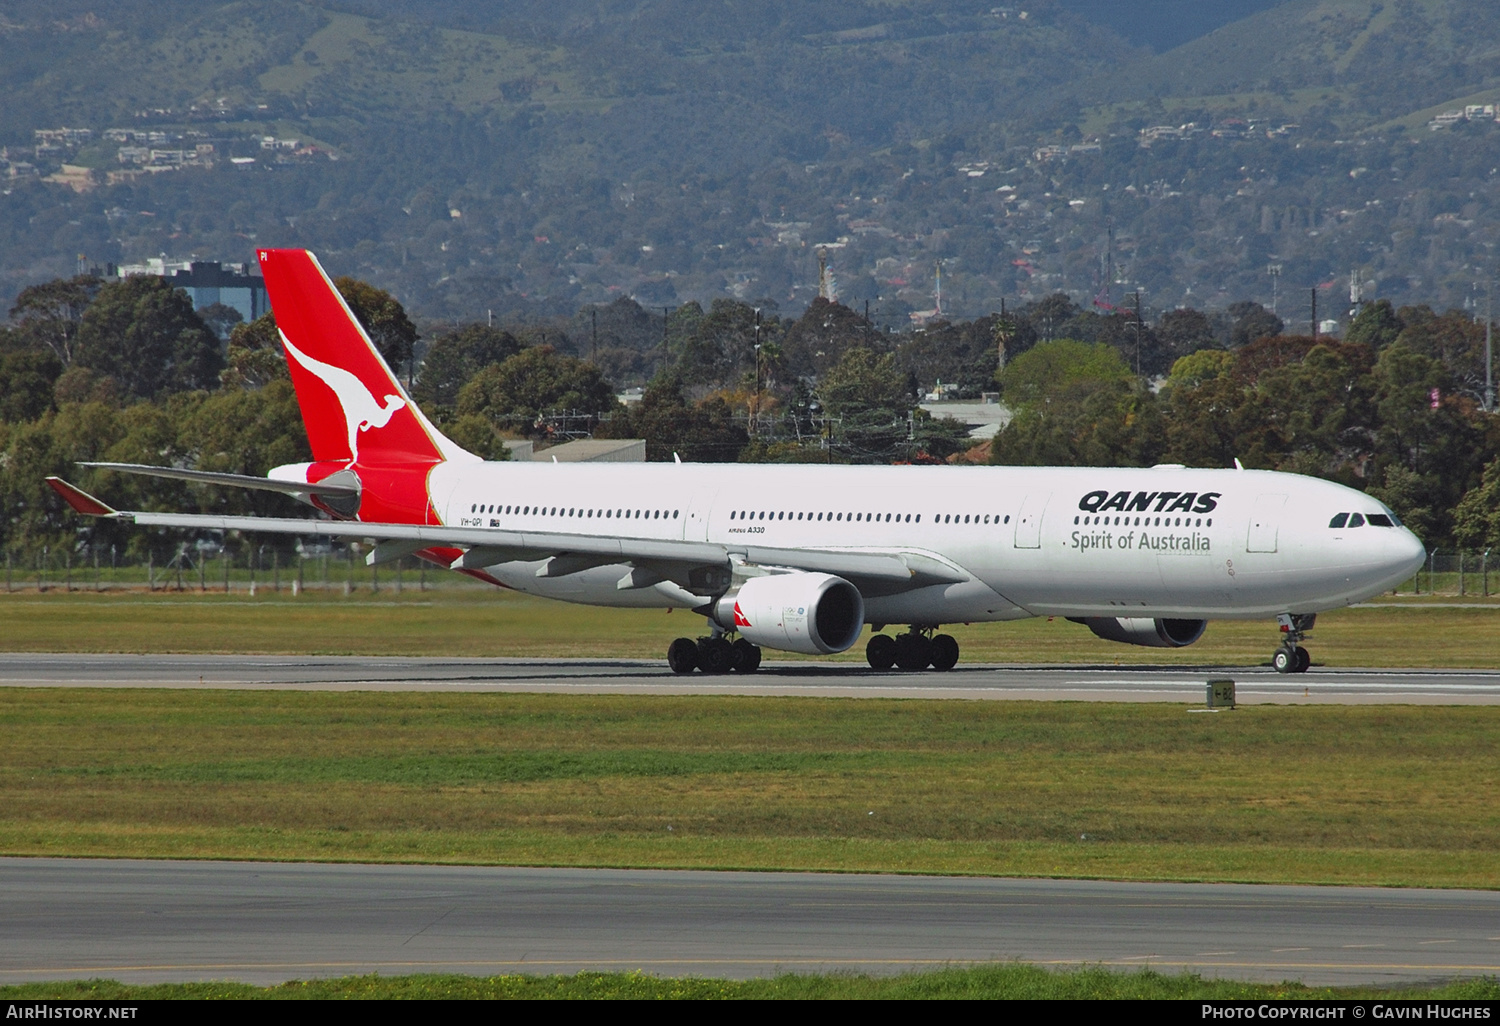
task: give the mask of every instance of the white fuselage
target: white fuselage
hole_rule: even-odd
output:
[[[1419,540],[1402,526],[1329,527],[1337,513],[1390,515],[1384,506],[1360,492],[1318,479],[1274,472],[1170,468],[874,467],[823,465],[449,463],[435,467],[428,484],[434,507],[446,525],[715,543],[734,553],[756,548],[915,552],[963,572],[970,580],[865,596],[866,622],[933,624],[1016,619],[1030,616],[1109,617],[1255,618],[1327,610],[1370,598],[1410,577],[1425,557]],[[698,602],[669,585],[623,590],[617,586],[628,565],[601,566],[560,577],[539,577],[539,562],[508,562],[486,568],[495,580],[517,590],[566,601],[612,606],[691,606]]]

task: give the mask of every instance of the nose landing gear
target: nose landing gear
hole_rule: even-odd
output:
[[[958,663],[960,651],[957,641],[949,635],[931,633],[935,628],[913,625],[908,633],[892,637],[879,633],[872,635],[867,645],[866,654],[869,665],[876,670],[888,670],[893,667],[913,671],[931,668],[940,671],[951,670]]]
[[[1278,618],[1278,623],[1283,634],[1283,643],[1272,656],[1272,665],[1276,672],[1286,674],[1305,672],[1310,665],[1310,654],[1299,644],[1313,628],[1316,620],[1316,614],[1280,614]]]

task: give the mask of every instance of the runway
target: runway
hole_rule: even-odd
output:
[[[1500,973],[1500,893],[1483,892],[800,874],[22,859],[0,859],[0,982],[96,977],[133,981],[232,979],[257,982],[375,972],[572,973],[587,969],[730,977],[837,970],[884,973],[954,963],[1013,959],[1049,966],[1089,963],[1238,978],[1335,983],[1436,979]]]
[[[948,673],[877,672],[853,663],[768,662],[752,676],[674,676],[661,661],[208,655],[94,655],[0,654],[0,686],[67,687],[129,687],[470,692],[542,692],[588,694],[719,694],[785,696],[1164,702],[1203,704],[1207,679],[1234,679],[1240,704],[1280,703],[1500,704],[1500,671],[1468,670],[1338,669],[1316,667],[1302,675],[1278,675],[1268,667],[1047,665],[961,665]]]

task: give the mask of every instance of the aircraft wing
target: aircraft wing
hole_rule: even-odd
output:
[[[671,580],[694,594],[713,595],[727,587],[734,562],[780,570],[820,572],[845,577],[869,594],[886,594],[939,583],[956,583],[971,579],[965,571],[921,552],[738,546],[670,539],[645,539],[603,535],[370,522],[132,511],[120,511],[56,476],[45,479],[79,514],[125,520],[139,525],[376,541],[365,561],[372,565],[431,549],[460,551],[449,567],[477,570],[503,562],[546,560],[537,576],[558,577],[603,565],[630,564],[643,573],[622,578],[620,588],[639,587]]]

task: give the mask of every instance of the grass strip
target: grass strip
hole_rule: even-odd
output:
[[[360,593],[348,598],[320,593],[262,592],[260,597],[203,593],[0,592],[7,630],[0,633],[0,651],[47,652],[217,653],[663,659],[672,638],[703,634],[703,621],[682,611],[609,609],[561,603],[493,589],[453,588],[429,591]],[[1424,600],[1332,611],[1322,615],[1308,645],[1317,666],[1500,668],[1500,602],[1472,599],[1429,602]],[[965,662],[1078,663],[1133,665],[1259,665],[1267,663],[1280,638],[1271,621],[1214,621],[1201,642],[1179,651],[1112,644],[1063,619],[1038,618],[1010,623],[945,626],[961,644]],[[832,660],[863,664],[863,642]],[[801,658],[769,652],[770,659]]]
[[[1133,879],[1493,888],[1500,875],[1500,707],[1370,706],[1251,706],[1217,717],[1187,715],[1185,706],[1153,703],[977,703],[884,699],[0,688],[0,852],[8,854],[385,862],[950,873]]]
[[[345,999],[368,1000],[411,999],[690,999],[898,999],[1307,1000],[1436,999],[1490,1001],[1500,999],[1500,981],[1492,978],[1397,986],[1311,987],[1296,982],[1258,983],[1204,978],[1196,974],[1165,975],[1148,969],[1124,973],[1099,967],[1053,970],[1017,963],[941,969],[888,976],[857,974],[788,974],[744,980],[586,972],[570,975],[507,975],[486,977],[439,974],[399,976],[368,975],[290,982],[266,987],[230,982],[131,985],[109,980],[70,981],[0,986],[0,1000],[76,1000]]]

